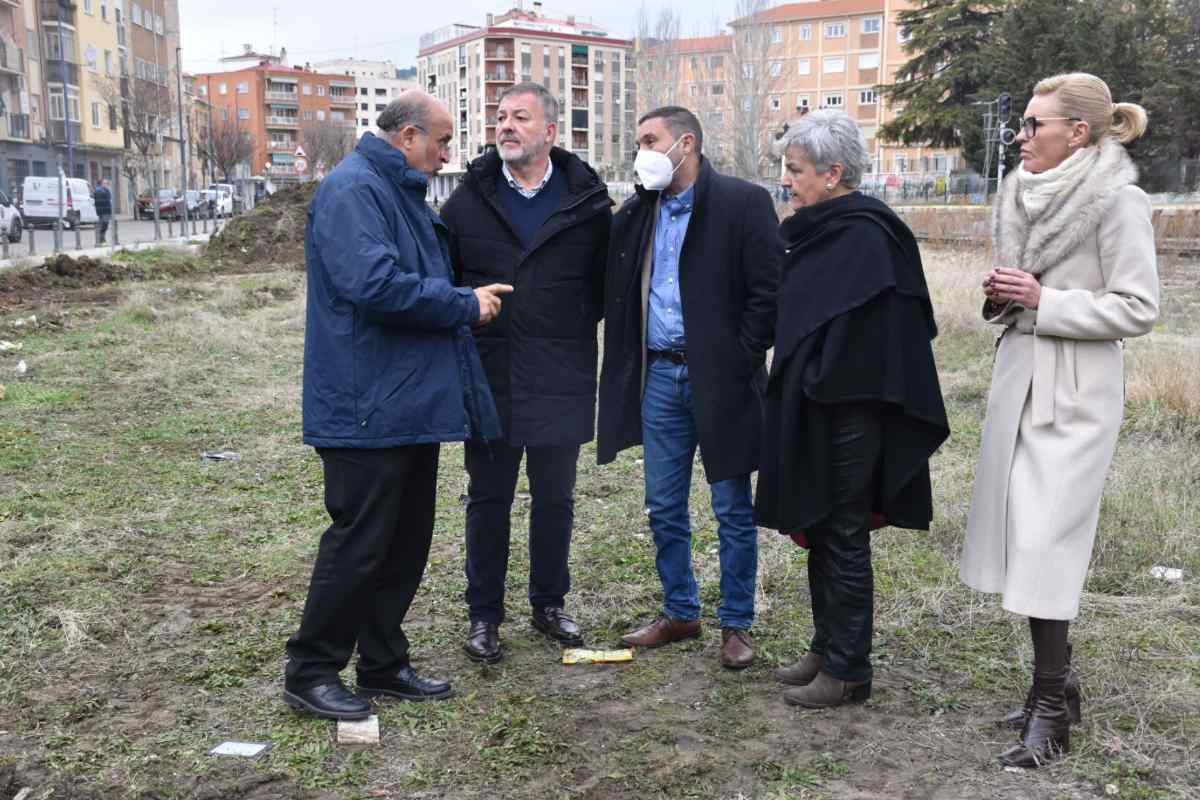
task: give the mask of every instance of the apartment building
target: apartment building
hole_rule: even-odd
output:
[[[134,178],[145,185],[132,187],[135,191],[153,185],[180,188],[181,156],[178,117],[174,109],[177,102],[177,52],[180,45],[179,0],[125,0],[128,4],[126,46],[119,49],[119,60],[122,66],[121,75],[129,81],[144,81],[166,102],[146,103],[148,112],[161,117],[157,124],[158,135],[150,153],[150,163],[144,167],[151,174]],[[135,94],[140,98],[151,97],[147,89]],[[127,136],[126,146],[132,146]]]
[[[342,89],[354,88],[354,122],[357,137],[375,128],[378,117],[388,104],[406,91],[419,88],[420,84],[415,80],[399,78],[397,69],[391,61],[369,61],[350,58],[320,62],[313,65],[314,72],[337,76],[337,84],[331,83],[331,89],[339,89],[339,100],[344,99]]]
[[[530,10],[514,9],[498,16],[489,14],[484,26],[450,25],[421,36],[417,63],[419,85],[447,105],[456,124],[451,160],[430,188],[435,199],[448,196],[464,172],[468,162],[495,144],[498,95],[506,88],[522,81],[535,81],[547,87],[561,101],[557,143],[589,163],[608,180],[622,180],[630,173],[636,90],[630,40],[611,37],[603,28],[568,16],[562,20],[545,17],[537,1]]]
[[[303,143],[303,130],[306,124],[333,121],[351,125],[355,119],[353,106],[358,104],[352,81],[271,61],[265,61],[255,66],[227,72],[196,74],[195,81],[197,98],[211,105],[214,126],[231,121],[249,133],[254,145],[250,161],[238,175],[238,180],[260,175],[274,183],[296,182],[313,176],[315,164],[307,163],[305,169],[297,169],[296,148]]]
[[[120,77],[119,40],[126,37],[120,35],[120,3],[113,0],[77,0],[75,16],[80,57],[79,82],[79,100],[81,115],[79,128],[82,147],[76,156],[85,166],[82,175],[96,186],[103,178],[115,186],[121,173],[125,143],[119,117]],[[119,190],[113,197],[121,198]]]
[[[45,174],[53,157],[42,143],[45,132],[40,120],[41,80],[39,37],[36,18],[37,6],[30,0],[3,0],[0,4],[0,152],[0,189],[11,196],[16,196],[16,191],[26,175]]]
[[[775,131],[813,109],[831,108],[845,111],[858,121],[869,144],[876,174],[949,174],[960,162],[959,150],[900,145],[879,140],[878,128],[895,117],[895,111],[876,93],[875,86],[890,83],[909,57],[903,48],[905,39],[897,18],[900,12],[914,6],[909,0],[813,0],[774,7],[753,19],[735,20],[729,24],[732,35],[680,40],[670,51],[678,63],[679,102],[702,107],[711,121],[719,123],[752,107],[766,116],[764,127]],[[744,96],[748,86],[767,100],[753,104]],[[721,65],[747,71],[739,80],[721,71]]]

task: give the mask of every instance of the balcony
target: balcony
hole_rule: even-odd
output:
[[[268,152],[275,152],[293,154],[297,146],[297,141],[293,140],[291,141],[273,141],[269,143],[267,148]]]
[[[12,113],[0,115],[0,120],[3,120],[3,125],[0,129],[0,137],[12,139],[30,139],[30,134],[29,115],[25,114]]]
[[[80,142],[81,132],[81,125],[77,122],[66,123],[62,120],[51,120],[49,128],[49,135],[53,143],[65,143],[67,140],[67,134],[69,131],[71,143],[76,143]]]
[[[267,127],[278,127],[295,128],[299,127],[299,118],[296,116],[285,116],[269,115],[265,118]]]
[[[493,72],[485,72],[484,78],[485,82],[496,83],[515,83],[515,75],[504,71],[497,71]]]
[[[296,91],[266,90],[265,97],[267,101],[279,101],[298,105],[298,95]]]
[[[0,0],[0,5],[7,5],[11,7],[17,8],[21,8],[22,4],[21,0]]]
[[[79,66],[69,61],[53,59],[46,59],[44,63],[45,71],[45,80],[49,83],[69,84],[79,86]]]
[[[117,31],[118,47],[127,47],[127,36],[125,26],[122,24],[118,24],[116,28]]]
[[[75,26],[75,16],[76,4],[70,0],[39,0],[38,6],[40,17],[43,21],[56,22],[60,20],[65,24]]]
[[[356,106],[357,104],[356,96],[353,94],[338,94],[330,93],[329,98],[330,105],[341,106]]]
[[[307,174],[296,169],[294,165],[288,164],[272,164],[266,164],[263,171],[273,179],[299,179]]]
[[[588,58],[586,53],[578,54],[573,53],[572,56],[571,62],[573,66],[582,66],[586,67],[588,64]]]

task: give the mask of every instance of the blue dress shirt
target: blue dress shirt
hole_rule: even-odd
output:
[[[679,257],[693,209],[694,184],[676,197],[662,194],[654,238],[651,281],[648,303],[647,332],[647,348],[654,351],[685,350],[686,341],[679,284]]]

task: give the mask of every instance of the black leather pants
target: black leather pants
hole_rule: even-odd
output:
[[[810,646],[811,652],[825,656],[825,670],[835,678],[848,681],[866,681],[871,679],[870,653],[873,629],[873,581],[868,514],[877,491],[882,448],[881,409],[875,404],[832,405],[831,479],[832,507],[830,515],[809,532],[808,569],[815,634]]]

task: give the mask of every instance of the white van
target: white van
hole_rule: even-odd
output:
[[[52,225],[59,216],[59,181],[57,177],[43,176],[29,176],[24,179],[22,190],[22,215],[27,225],[44,224]],[[77,225],[96,223],[98,218],[91,186],[86,180],[77,178],[63,178],[63,206],[62,215],[64,228],[70,229]]]

